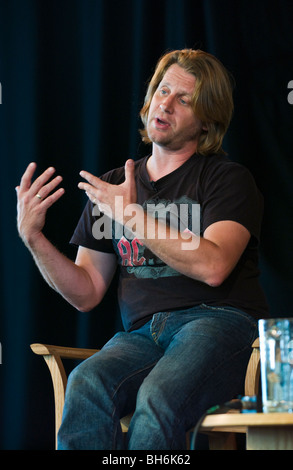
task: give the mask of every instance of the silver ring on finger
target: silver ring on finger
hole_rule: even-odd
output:
[[[43,199],[41,195],[38,193],[37,192],[36,197],[41,200]]]

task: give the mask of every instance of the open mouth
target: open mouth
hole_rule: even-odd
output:
[[[161,119],[157,117],[155,119],[156,126],[160,128],[166,128],[170,126],[170,124],[168,122]]]

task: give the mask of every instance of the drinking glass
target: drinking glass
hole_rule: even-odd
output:
[[[293,318],[273,318],[271,319],[259,320],[258,324],[259,328],[260,350],[261,378],[263,412],[267,413],[274,412],[293,412]]]

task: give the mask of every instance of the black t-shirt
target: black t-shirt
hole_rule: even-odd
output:
[[[226,280],[219,287],[212,287],[183,275],[168,266],[143,245],[142,241],[121,232],[118,238],[113,226],[113,236],[100,239],[93,227],[100,217],[93,215],[94,205],[88,202],[72,237],[71,243],[95,250],[116,254],[120,271],[118,293],[119,303],[124,327],[127,331],[137,328],[150,319],[154,313],[191,307],[202,303],[215,306],[229,306],[241,309],[256,318],[267,317],[267,304],[262,290],[259,284],[258,249],[263,208],[263,200],[249,171],[241,165],[230,161],[227,157],[218,155],[202,156],[195,154],[176,170],[154,182],[150,182],[146,167],[148,157],[141,159],[135,163],[135,177],[137,189],[137,203],[145,207],[149,204],[159,207],[171,207],[170,203],[180,207],[200,203],[200,234],[202,235],[207,227],[216,222],[226,220],[238,222],[248,229],[252,236],[248,245],[235,268]],[[110,171],[101,178],[113,184],[121,184],[124,180],[124,167]]]

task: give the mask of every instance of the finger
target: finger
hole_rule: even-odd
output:
[[[131,202],[136,202],[137,198],[136,184],[135,179],[135,164],[133,160],[130,159],[126,161],[125,168],[125,182],[122,184],[125,184],[128,189]]]
[[[102,191],[98,190],[89,184],[87,183],[79,183],[78,185],[79,189],[80,189],[84,190],[86,195],[93,204],[97,204],[99,207],[103,205],[103,204],[100,200],[100,199],[102,195]]]
[[[21,179],[20,184],[21,185],[17,186],[18,190],[22,190],[26,191],[27,190],[30,188],[31,184],[32,177],[35,171],[37,166],[35,162],[31,162],[26,169]]]
[[[41,205],[40,205],[45,211],[49,208],[57,201],[62,197],[65,192],[64,188],[60,188],[52,194],[41,201]]]
[[[42,199],[46,198],[57,186],[61,182],[63,178],[59,175],[47,184],[40,188],[37,194],[35,195]]]
[[[125,181],[128,182],[133,182],[134,180],[134,168],[135,170],[134,161],[131,159],[130,159],[126,161],[125,166]]]
[[[83,182],[79,182],[81,183],[78,183],[78,188],[85,191],[88,197],[97,198],[97,195],[98,191],[95,187],[88,183]]]
[[[30,188],[30,192],[33,196],[37,194],[40,190],[48,181],[51,178],[55,171],[55,169],[56,168],[50,167],[37,178],[32,184]]]
[[[91,185],[97,188],[102,188],[105,183],[99,178],[95,176],[90,173],[85,171],[81,171],[80,174],[80,176],[90,183],[90,185]]]
[[[93,204],[99,204],[99,202],[95,196],[87,192],[85,192],[86,195]]]

